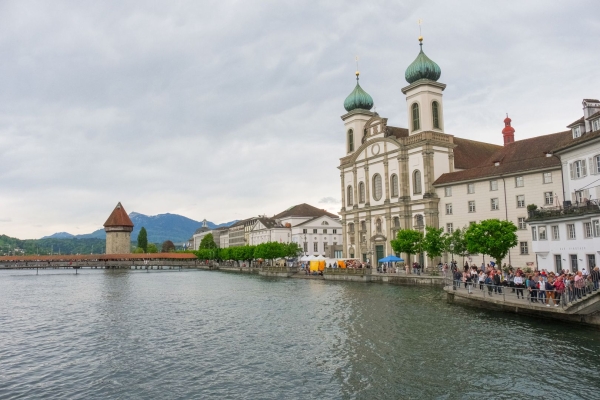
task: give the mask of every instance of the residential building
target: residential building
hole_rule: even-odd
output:
[[[228,235],[229,241],[229,247],[237,247],[246,245],[245,236],[245,224],[246,220],[241,220],[229,227]]]
[[[219,248],[226,248],[230,247],[229,242],[229,227],[224,227],[220,229],[219,242]]]

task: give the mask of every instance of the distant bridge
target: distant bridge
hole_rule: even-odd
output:
[[[106,269],[153,269],[194,268],[199,267],[201,263],[194,254],[188,253],[156,253],[152,254],[127,254],[91,255],[59,255],[41,256],[37,255],[23,256],[16,255],[12,256],[4,256],[0,257],[0,270],[5,269],[49,269],[72,268],[77,269],[81,268]]]

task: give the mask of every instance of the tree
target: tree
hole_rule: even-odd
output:
[[[140,247],[136,247],[133,252],[135,254],[139,254],[144,253],[144,250]]]
[[[462,262],[464,265],[464,257],[469,254],[465,237],[466,228],[454,230],[451,234],[446,234],[444,237],[445,241],[445,245],[446,251],[452,253],[452,260],[454,260],[454,254],[461,256],[463,258]]]
[[[150,253],[158,253],[158,247],[153,243],[149,243],[147,247],[147,252]]]
[[[398,231],[396,239],[391,241],[391,245],[393,249],[396,253],[404,253],[408,254],[407,263],[411,262],[411,255],[421,253],[422,249],[422,244],[424,237],[423,232],[410,229],[402,229]]]
[[[302,253],[302,249],[301,248],[298,244],[294,242],[290,242],[285,245],[285,256],[288,257],[293,258],[298,257],[298,255]]]
[[[425,235],[423,239],[422,246],[423,250],[427,253],[427,256],[431,259],[439,257],[444,253],[445,249],[445,242],[443,232],[443,228],[427,227]]]
[[[473,254],[479,253],[489,255],[495,260],[498,265],[502,265],[502,261],[506,256],[510,248],[515,247],[518,243],[518,238],[516,234],[517,226],[510,221],[506,221],[497,219],[488,219],[475,224],[470,225],[465,233],[468,251]]]
[[[161,252],[166,253],[175,251],[175,246],[173,242],[169,240],[168,240],[164,242],[163,242],[161,250]]]
[[[148,245],[147,232],[145,228],[146,227],[142,227],[137,237],[137,246],[143,249],[145,251],[143,252],[148,252]]]
[[[214,249],[218,247],[215,242],[212,233],[210,233],[205,236],[202,239],[199,245],[199,249]]]

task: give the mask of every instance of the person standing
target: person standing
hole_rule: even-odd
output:
[[[540,278],[538,282],[538,299],[541,303],[545,303],[546,301],[546,286],[544,281],[543,278]]]
[[[519,299],[519,296],[524,299],[523,290],[524,285],[523,284],[523,277],[522,277],[520,272],[517,272],[516,276],[513,279],[514,286],[516,289],[517,299]]]
[[[594,267],[591,273],[592,280],[593,282],[593,290],[596,291],[599,289],[600,283],[600,270],[598,266],[597,266],[595,267]]]
[[[556,286],[555,288],[554,280],[552,276],[548,276],[548,278],[547,282],[545,282],[546,295],[547,301],[547,306],[550,307],[552,302],[553,305],[557,306],[557,305],[554,299],[555,299],[555,292]]]
[[[528,289],[530,294],[530,300],[533,304],[533,302],[537,303],[538,293],[537,287],[537,283],[534,279],[533,277],[529,276],[528,279],[529,285]]]

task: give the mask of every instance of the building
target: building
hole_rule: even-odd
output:
[[[229,227],[228,235],[229,239],[229,247],[237,247],[246,245],[245,232],[245,222],[248,220],[242,220],[237,222]]]
[[[280,221],[274,218],[269,218],[265,216],[259,216],[256,221],[249,234],[249,245],[255,246],[263,243],[272,242],[289,243],[291,235],[290,228],[291,227],[282,225]]]
[[[104,224],[104,228],[106,233],[106,254],[127,254],[131,253],[131,235],[134,225],[126,212],[120,202],[119,202]]]
[[[532,211],[528,220],[532,242],[532,248],[538,268],[553,271],[568,270],[575,272],[585,268],[589,271],[597,265],[597,254],[600,250],[600,101],[592,99],[583,99],[584,116],[568,126],[570,130],[566,142],[554,149],[553,156],[560,157],[564,192],[563,197],[566,201],[562,204],[556,201],[552,204],[541,203],[537,210]]]
[[[229,246],[229,228],[227,227],[222,227],[224,228],[219,228],[220,233],[219,238],[219,248],[228,248]]]
[[[328,258],[342,258],[342,253],[343,247],[341,243],[342,239],[342,226],[339,218],[335,218],[330,215],[323,215],[311,218],[296,225],[291,228],[292,241],[298,244],[305,255],[322,256]]]

